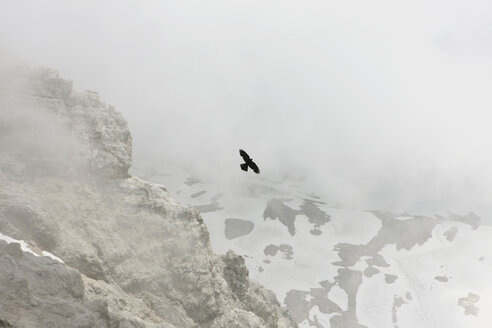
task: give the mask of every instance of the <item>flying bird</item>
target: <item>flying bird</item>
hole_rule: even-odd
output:
[[[240,164],[241,169],[245,171],[248,171],[248,167],[249,167],[257,174],[261,173],[258,167],[244,150],[240,149],[239,151],[240,155],[246,163]]]

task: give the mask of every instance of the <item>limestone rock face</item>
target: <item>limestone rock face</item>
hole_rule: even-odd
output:
[[[249,282],[248,278],[249,272],[245,264],[244,258],[240,256],[236,256],[232,251],[228,251],[222,258],[225,265],[224,270],[224,276],[230,288],[234,293],[240,297],[244,296],[247,292],[249,288]]]
[[[44,257],[38,257],[22,251],[17,243],[8,244],[0,240],[0,314],[2,318],[0,322],[0,327],[107,327],[109,323],[108,311],[104,301],[89,301],[84,294],[84,285],[80,273],[54,260]]]
[[[52,172],[57,171],[61,174],[72,173],[72,175],[87,170],[92,174],[107,177],[127,177],[131,163],[132,139],[125,120],[120,113],[100,101],[97,92],[87,91],[83,93],[72,91],[72,82],[60,79],[55,71],[43,68],[20,67],[3,74],[10,77],[9,82],[0,82],[0,149],[1,153],[15,154],[15,158],[21,158],[24,165],[33,166],[24,171],[17,172],[22,178],[28,174],[43,174],[48,170]]]
[[[22,261],[27,283],[19,282],[22,288],[8,290],[10,294],[0,293],[0,304],[7,304],[9,295],[15,298],[15,291],[28,294],[18,298],[26,304],[0,308],[0,319],[16,327],[31,327],[15,314],[23,308],[31,308],[32,317],[53,322],[52,327],[158,327],[166,328],[193,327],[296,327],[271,293],[249,279],[243,259],[230,252],[223,259],[212,252],[207,228],[197,210],[183,207],[169,196],[165,188],[128,175],[131,159],[131,136],[124,118],[112,108],[103,104],[94,92],[77,93],[71,89],[71,82],[61,80],[54,71],[29,67],[10,72],[11,84],[0,84],[0,227],[0,232],[11,237],[24,240],[37,252],[48,251],[62,259],[65,264],[55,263],[51,260],[8,253],[17,262]],[[49,293],[54,298],[68,298],[76,311],[68,306],[53,306],[49,298],[28,296]],[[36,272],[56,271],[54,277],[31,278]],[[8,277],[13,268],[3,264],[0,268],[0,277]],[[66,319],[57,321],[57,313]]]

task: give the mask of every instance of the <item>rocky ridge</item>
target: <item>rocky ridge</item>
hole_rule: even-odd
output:
[[[248,278],[248,271],[241,257],[231,252],[220,258],[212,252],[208,230],[197,210],[184,207],[171,198],[164,186],[150,183],[130,175],[132,138],[124,118],[110,106],[103,103],[95,92],[75,92],[71,82],[61,79],[55,71],[38,67],[21,66],[3,73],[0,88],[0,233],[26,241],[35,252],[48,251],[62,259],[64,263],[23,253],[16,245],[0,243],[0,275],[4,281],[0,288],[0,321],[7,327],[36,327],[45,322],[51,327],[238,327],[296,327],[288,312],[281,308],[273,294]],[[12,289],[14,283],[23,288]]]

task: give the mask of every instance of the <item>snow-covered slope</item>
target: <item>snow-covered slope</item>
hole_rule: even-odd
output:
[[[278,297],[293,313],[300,327],[345,328],[349,327],[392,328],[436,327],[457,328],[484,328],[492,326],[492,315],[489,310],[492,304],[492,227],[479,225],[479,218],[472,213],[461,215],[450,213],[437,213],[433,215],[414,215],[410,213],[394,213],[340,208],[338,204],[326,200],[303,188],[302,182],[274,181],[251,175],[232,186],[220,184],[205,178],[193,177],[180,170],[160,172],[142,166],[139,170],[151,180],[166,185],[181,202],[199,209],[210,231],[212,246],[216,252],[223,253],[230,249],[244,256],[252,277],[274,291]]]

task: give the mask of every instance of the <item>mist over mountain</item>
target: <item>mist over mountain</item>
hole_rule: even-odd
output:
[[[487,310],[492,302],[490,278],[492,203],[491,105],[492,73],[492,5],[486,0],[396,3],[391,1],[337,3],[330,1],[196,1],[53,1],[35,2],[21,0],[0,2],[0,240],[0,291],[0,325],[71,327],[303,327],[328,328],[489,327],[492,319]],[[262,170],[258,175],[240,170],[242,147]]]
[[[55,1],[40,3],[10,1],[3,3],[0,15],[0,49],[23,59],[58,69],[81,90],[96,90],[126,116],[133,132],[135,160],[183,166],[217,179],[229,179],[234,172],[237,148],[249,149],[262,163],[266,175],[305,176],[312,184],[348,206],[420,211],[443,209],[465,212],[472,209],[488,220],[491,210],[487,196],[491,194],[491,156],[487,149],[491,134],[489,127],[491,100],[489,96],[492,80],[490,2],[475,0],[465,3],[457,1],[416,1],[406,4],[397,4],[390,1],[360,2],[348,4],[320,1],[303,4],[293,1],[214,1],[210,2],[188,1],[177,3],[149,1],[144,5],[130,1],[75,2]],[[209,158],[198,164],[195,158]]]

